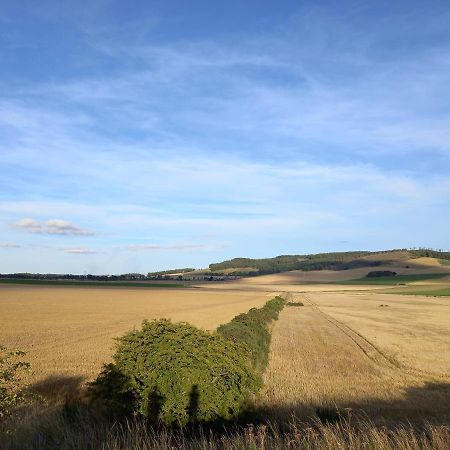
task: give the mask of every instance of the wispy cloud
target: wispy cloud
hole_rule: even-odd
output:
[[[21,144],[48,150],[73,147],[75,152],[101,154],[98,150],[93,152],[88,142],[111,148],[144,148],[146,153],[180,153],[185,146],[207,154],[212,151],[265,158],[276,148],[279,156],[311,160],[320,147],[321,158],[333,160],[333,152],[375,162],[382,166],[390,165],[384,155],[396,160],[407,154],[416,155],[427,154],[430,160],[450,156],[446,95],[450,79],[449,75],[448,46],[437,43],[425,51],[402,54],[401,60],[381,59],[375,50],[382,41],[377,30],[368,29],[366,34],[342,25],[336,17],[315,12],[314,22],[318,28],[313,32],[305,23],[296,24],[303,33],[304,44],[298,45],[300,31],[264,36],[258,41],[251,37],[236,45],[224,42],[185,42],[159,44],[121,42],[113,38],[106,53],[125,63],[118,72],[88,77],[68,82],[41,83],[23,87],[0,107],[0,120],[20,134]],[[106,48],[104,42],[94,48]],[[50,129],[41,125],[52,122]]]
[[[34,233],[41,233],[43,232],[43,228],[41,223],[36,220],[28,218],[24,218],[19,220],[12,224],[12,227],[22,229],[29,232]]]
[[[11,243],[0,243],[0,248],[9,249],[16,249],[21,247],[20,245]]]
[[[67,247],[65,248],[60,248],[57,250],[70,254],[87,255],[96,254],[100,252],[84,247]]]
[[[374,246],[440,245],[448,237],[445,225],[450,219],[449,189],[450,153],[450,58],[448,7],[429,8],[426,4],[380,11],[377,6],[347,4],[326,7],[305,2],[283,19],[283,29],[266,27],[264,32],[247,29],[241,34],[189,35],[152,39],[152,32],[161,25],[154,15],[105,23],[98,1],[92,13],[75,7],[29,13],[37,26],[64,26],[79,37],[77,52],[62,42],[64,53],[57,74],[40,65],[41,77],[0,76],[0,130],[2,134],[0,177],[0,232],[4,240],[26,245],[48,245],[52,236],[60,236],[69,251],[52,252],[52,264],[58,257],[66,263],[70,253],[82,253],[83,236],[100,252],[97,267],[121,267],[122,263],[141,265],[208,263],[213,258],[330,249],[336,242],[359,248]],[[196,243],[201,235],[213,235],[207,245]],[[425,223],[427,217],[440,217],[431,224]]]
[[[210,250],[214,248],[214,247],[210,245],[196,244],[175,244],[171,245],[151,244],[132,244],[125,247],[126,250],[131,251],[149,251],[160,250],[179,251],[202,250]]]
[[[60,235],[87,236],[92,236],[96,234],[93,231],[76,226],[68,221],[60,219],[53,219],[42,222],[29,218],[25,218],[17,221],[12,224],[12,227],[24,230],[28,232],[37,234]]]

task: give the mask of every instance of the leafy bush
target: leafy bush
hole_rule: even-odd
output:
[[[0,345],[0,419],[7,415],[19,403],[25,399],[23,384],[23,379],[29,368],[29,363],[23,361],[24,352],[20,351],[11,351]]]
[[[217,332],[233,342],[242,346],[246,351],[249,362],[254,369],[261,375],[267,365],[271,338],[269,327],[270,322],[277,319],[280,311],[284,308],[285,300],[278,296],[270,300],[261,308],[251,308],[248,313],[240,314],[234,318],[229,323],[219,326]]]
[[[257,378],[248,366],[241,348],[217,333],[212,334],[185,323],[173,323],[169,320],[163,319],[150,322],[144,321],[140,330],[131,331],[119,339],[113,363],[105,366],[104,370],[91,386],[91,392],[94,399],[103,399],[106,403],[107,407],[118,413],[135,413],[155,421],[159,420],[168,425],[184,425],[190,422],[213,421],[219,419],[235,419],[247,400],[259,387]]]
[[[389,277],[392,277],[397,276],[397,272],[386,270],[384,271],[373,271],[369,272],[366,276],[368,278]]]
[[[298,307],[304,306],[304,303],[302,302],[289,302],[288,301],[287,306]]]

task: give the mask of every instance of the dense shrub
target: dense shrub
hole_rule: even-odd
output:
[[[280,311],[284,308],[285,300],[278,296],[270,300],[261,308],[251,308],[248,313],[240,314],[234,318],[228,323],[220,326],[217,331],[220,334],[246,349],[248,360],[252,367],[261,375],[267,365],[271,338],[269,327],[270,322],[277,319]]]
[[[384,271],[374,271],[370,272],[365,276],[368,278],[388,277],[393,277],[397,275],[397,273],[393,271],[386,270]]]
[[[23,360],[24,352],[20,351],[11,351],[0,345],[0,419],[7,415],[16,405],[25,399],[23,380],[29,369],[29,363]]]
[[[298,307],[304,306],[304,303],[302,302],[289,302],[288,301],[287,306]]]
[[[249,366],[241,348],[217,333],[212,334],[198,329],[186,323],[174,323],[164,319],[150,322],[144,321],[140,330],[131,331],[119,339],[113,363],[106,366],[98,378],[91,386],[91,392],[94,399],[102,399],[110,409],[117,412],[138,414],[153,420],[158,420],[168,425],[184,425],[191,422],[213,421],[219,419],[234,419],[251,394],[258,389],[258,380]]]

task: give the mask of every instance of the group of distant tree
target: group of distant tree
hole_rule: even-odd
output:
[[[379,260],[370,260],[363,257],[377,254],[386,255],[386,262],[389,261],[389,253],[402,251],[410,253],[411,257],[432,257],[445,260],[450,260],[450,252],[421,248],[412,250],[402,249],[373,252],[365,251],[343,252],[325,253],[306,255],[284,255],[271,258],[256,259],[246,258],[237,258],[209,265],[210,270],[215,273],[219,273],[224,272],[238,276],[251,276],[283,272],[287,271],[296,270],[310,271],[317,270],[345,270],[362,267],[374,267],[382,265],[385,262],[381,256]]]
[[[429,249],[425,248],[420,248],[418,249],[412,249],[408,250],[409,252],[415,256],[420,257],[428,257],[446,260],[450,260],[450,252],[442,250]]]
[[[371,252],[362,251],[360,252],[345,252],[327,253],[308,255],[284,255],[273,258],[256,259],[242,258],[237,258],[217,264],[211,264],[209,267],[211,271],[218,272],[231,269],[236,269],[232,274],[241,276],[258,275],[283,272],[293,270],[302,270],[307,271],[331,269],[332,270],[344,270],[357,267],[367,267],[379,265],[379,261],[370,261],[359,259],[363,256],[367,256]]]
[[[147,276],[139,273],[132,273],[117,275],[96,275],[88,274],[84,275],[70,274],[52,274],[30,273],[13,273],[11,274],[0,274],[0,279],[12,279],[35,280],[68,280],[91,281],[133,281],[148,280]]]
[[[369,272],[366,276],[368,278],[390,277],[396,276],[398,272],[386,270],[384,271],[373,271]]]
[[[369,252],[343,252],[339,253],[327,253],[308,255],[283,255],[272,258],[255,259],[245,258],[237,258],[219,263],[209,265],[211,272],[218,272],[231,269],[238,269],[232,273],[238,275],[258,275],[283,272],[293,270],[303,270],[307,271],[328,269],[332,269],[339,265],[345,264],[359,257],[364,256],[369,254]]]
[[[195,271],[195,269],[193,268],[184,268],[180,269],[174,269],[161,271],[153,272],[149,272],[146,277],[154,277],[160,275],[164,275],[181,274]]]
[[[150,273],[147,275],[136,273],[116,275],[93,275],[89,274],[85,275],[63,274],[20,273],[0,274],[0,279],[19,280],[63,281],[81,281],[92,282],[103,281],[107,282],[122,281],[191,281],[224,281],[236,279],[236,276],[232,276],[212,274],[200,274],[193,276],[186,273],[196,269],[182,269],[182,271],[178,270],[169,270],[161,272]]]

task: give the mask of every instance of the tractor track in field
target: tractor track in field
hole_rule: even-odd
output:
[[[310,297],[303,294],[302,298],[306,303],[310,304],[314,311],[335,327],[337,328],[351,340],[362,352],[365,356],[378,365],[382,364],[390,369],[395,370],[408,369],[402,366],[396,359],[386,354],[377,347],[370,341],[362,335],[348,326],[322,311],[316,303],[312,301]]]
[[[350,339],[361,351],[366,357],[379,366],[383,366],[396,372],[400,372],[404,375],[414,378],[422,379],[426,377],[436,381],[444,379],[442,375],[438,373],[419,369],[408,366],[401,363],[395,358],[387,354],[381,350],[368,339],[347,325],[321,310],[319,306],[311,299],[309,295],[301,294],[301,300],[310,305],[315,312],[319,314],[322,318],[338,329]]]

